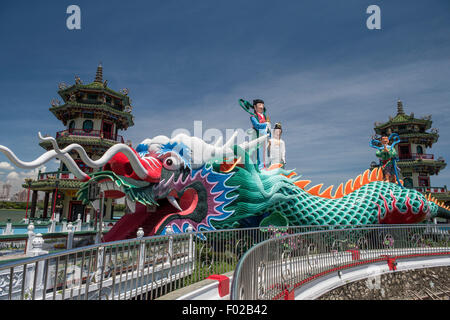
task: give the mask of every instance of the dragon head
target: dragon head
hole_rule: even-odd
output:
[[[224,145],[211,145],[198,138],[180,134],[171,139],[164,136],[158,136],[153,139],[145,139],[135,150],[128,147],[122,150],[132,149],[128,154],[119,151],[111,157],[101,170],[90,175],[90,179],[84,183],[78,192],[78,198],[86,204],[89,203],[88,194],[89,184],[93,181],[97,181],[106,198],[125,198],[126,210],[130,214],[129,223],[131,225],[131,215],[135,215],[133,220],[143,228],[146,235],[164,234],[169,225],[174,232],[184,232],[190,225],[194,231],[215,229],[212,221],[220,221],[229,217],[234,212],[225,208],[233,202],[236,196],[231,193],[238,187],[226,183],[235,172],[234,168],[240,165],[235,150],[246,150],[254,148],[261,138],[253,141],[244,143],[239,146],[233,144],[234,136]],[[138,163],[146,175],[137,175]],[[92,203],[95,208],[99,208],[99,199]]]

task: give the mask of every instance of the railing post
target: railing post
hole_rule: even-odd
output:
[[[31,264],[27,265],[27,272],[25,280],[25,294],[24,298],[27,300],[33,300],[45,294],[45,292],[42,292],[43,286],[43,279],[44,273],[45,259],[36,263]],[[34,236],[31,242],[31,249],[27,253],[28,256],[33,257],[48,254],[48,251],[43,250],[44,239],[40,233]],[[36,275],[36,265],[38,270]]]
[[[82,224],[81,215],[82,214],[78,214],[76,222],[77,223],[76,227],[76,231],[81,231],[81,226],[82,228],[81,222]]]
[[[8,219],[6,225],[6,227],[3,233],[3,235],[9,235],[13,234],[12,223],[11,224],[11,219]]]
[[[61,232],[67,232],[67,223],[64,219],[62,222],[62,228]]]
[[[67,250],[72,249],[73,243],[74,232],[72,223],[70,221],[67,226],[67,241],[66,246]]]
[[[100,247],[99,246],[98,251],[97,270],[95,276],[95,280],[97,284],[100,281],[98,280],[102,280],[103,272],[103,265],[104,251],[104,247]],[[100,297],[99,298],[100,300]]]
[[[188,259],[190,259],[194,260],[193,252],[194,248],[193,235],[193,230],[194,230],[191,224],[189,224],[186,230],[187,233],[189,233],[189,244],[188,255]]]
[[[49,229],[49,233],[53,233],[56,232],[56,219],[51,219],[51,224]]]
[[[25,252],[27,256],[29,256],[32,248],[32,242],[35,236],[34,230],[35,226],[34,225],[31,221],[27,228],[28,239],[26,248],[26,252]]]
[[[56,222],[60,222],[60,213],[56,213],[55,218]]]
[[[169,235],[169,244],[168,249],[169,257],[172,257],[173,255],[173,236],[174,232],[171,226],[167,226],[166,229],[166,234]]]
[[[140,227],[137,232],[137,238],[140,242],[139,259],[139,273],[140,275],[143,273],[144,267],[145,249],[145,242],[141,240],[144,236],[144,232],[142,227]]]

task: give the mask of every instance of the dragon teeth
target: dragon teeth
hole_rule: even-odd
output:
[[[93,208],[97,211],[99,210],[100,206],[100,201],[98,200],[94,200],[96,201],[92,201],[91,204]]]
[[[179,205],[175,198],[172,196],[167,196],[167,198],[171,205],[178,209],[179,211],[183,211],[181,207]]]
[[[134,213],[136,209],[136,202],[131,200],[127,195],[125,198],[126,205],[130,211],[130,212]]]
[[[164,187],[166,188],[170,186],[173,181],[174,177],[174,174],[171,175],[171,176],[165,184]]]

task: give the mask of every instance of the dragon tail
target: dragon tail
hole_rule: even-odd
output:
[[[449,220],[450,220],[450,210],[439,206],[436,216],[437,217],[443,218]]]
[[[446,219],[450,219],[450,206],[445,204],[443,201],[440,201],[438,200],[429,193],[424,197],[429,201],[434,203],[438,206],[438,210],[436,216],[437,217],[438,217]]]

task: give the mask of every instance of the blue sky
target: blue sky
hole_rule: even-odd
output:
[[[416,116],[432,114],[433,126],[440,129],[440,140],[429,152],[450,160],[450,2],[446,0],[414,1],[315,0],[291,1],[193,1],[2,1],[0,16],[0,107],[3,112],[0,118],[0,144],[10,147],[21,159],[31,161],[44,151],[38,144],[37,131],[53,135],[63,129],[61,123],[48,111],[52,99],[57,97],[58,82],[73,83],[76,74],[86,83],[93,81],[97,64],[101,61],[104,68],[104,77],[112,89],[129,88],[135,117],[135,126],[122,133],[135,144],[160,134],[169,135],[177,128],[192,130],[194,120],[203,120],[203,128],[245,128],[250,126],[248,116],[237,105],[238,98],[264,98],[271,120],[283,124],[288,166],[317,183],[337,184],[364,171],[375,157],[374,152],[368,145],[375,121],[386,121],[390,115],[395,115],[397,98],[403,101],[406,113],[414,112]],[[381,7],[381,30],[367,30],[366,25],[366,8],[373,3]],[[67,30],[66,25],[66,7],[76,3],[81,9],[81,30]],[[17,187],[24,176],[36,174],[3,165],[0,169],[0,181],[10,180]],[[441,186],[450,182],[450,169],[446,169],[432,179],[432,185]],[[50,163],[46,170],[54,168],[56,164]],[[0,154],[0,163],[7,160]]]

